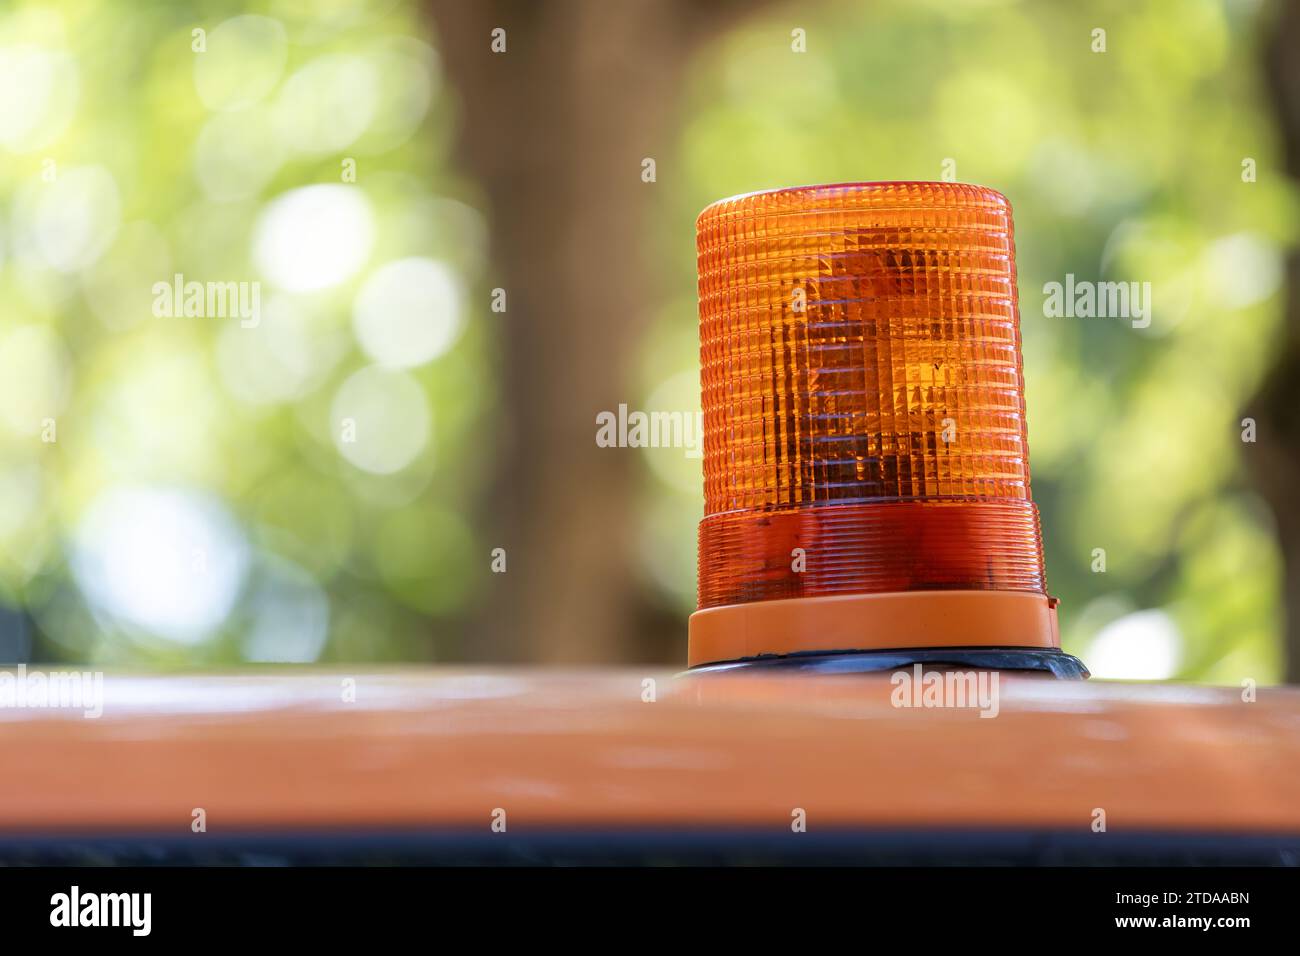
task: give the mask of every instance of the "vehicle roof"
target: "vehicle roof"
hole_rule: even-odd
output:
[[[707,826],[788,827],[797,808],[813,827],[1050,827],[1086,830],[1102,808],[1109,829],[1300,833],[1300,690],[1264,687],[1252,703],[1238,689],[1001,677],[997,717],[980,718],[978,709],[895,707],[888,677],[730,674],[686,676],[644,671],[410,670],[373,672],[276,670],[214,676],[109,676],[104,679],[102,717],[86,720],[80,710],[0,707],[0,747],[7,773],[0,794],[0,832],[149,828],[189,832],[192,808],[204,808],[209,828],[488,827],[497,808],[507,811],[511,832],[552,827]]]

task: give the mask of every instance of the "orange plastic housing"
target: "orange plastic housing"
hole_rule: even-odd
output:
[[[699,608],[703,610],[765,601],[837,595],[948,591],[1029,592],[1047,597],[1038,516],[1030,494],[1011,206],[993,189],[952,183],[890,182],[798,187],[729,198],[705,208],[697,222],[703,404],[705,512],[699,535]],[[1041,629],[1028,643],[1045,644]]]

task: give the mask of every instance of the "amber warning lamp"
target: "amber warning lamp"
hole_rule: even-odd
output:
[[[1088,675],[1080,661],[1060,651],[1055,599],[1047,594],[1038,513],[1031,498],[1011,209],[1006,197],[991,189],[955,183],[883,182],[800,187],[750,194],[713,203],[697,219],[704,440],[705,515],[699,530],[698,610],[690,620],[690,666],[785,666],[865,671],[914,662],[1038,670],[1069,678]]]

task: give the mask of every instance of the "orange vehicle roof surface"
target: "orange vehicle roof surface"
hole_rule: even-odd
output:
[[[189,832],[194,807],[206,810],[208,832],[249,828],[488,827],[497,807],[507,811],[511,833],[549,827],[730,826],[789,829],[794,808],[804,809],[810,827],[1090,827],[1097,807],[1105,811],[1108,829],[1300,833],[1300,691],[1262,687],[1253,703],[1231,688],[1067,682],[1002,676],[998,716],[983,719],[975,709],[895,708],[887,676],[673,675],[639,671],[578,672],[445,670],[367,673],[274,671],[228,676],[106,677],[102,718],[86,720],[80,711],[0,708],[0,750],[6,770],[0,794],[0,831],[11,833],[90,828]],[[348,681],[355,681],[355,702],[345,702]]]

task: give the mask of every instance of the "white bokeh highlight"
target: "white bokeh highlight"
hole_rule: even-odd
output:
[[[412,367],[426,363],[442,355],[453,345],[461,330],[464,293],[459,277],[442,262],[418,257],[399,260],[381,267],[369,276],[358,292],[353,309],[353,327],[359,344],[365,353],[378,363],[393,367]]]
[[[80,79],[76,61],[68,53],[27,44],[0,47],[0,144],[14,152],[25,153],[48,146],[63,133],[74,116],[80,96]]]
[[[354,186],[321,184],[294,189],[274,199],[261,214],[254,230],[253,258],[260,272],[274,284],[287,291],[308,292],[330,288],[354,276],[368,260],[374,239],[373,214],[368,201]]]
[[[1182,637],[1172,618],[1162,610],[1145,610],[1125,615],[1102,628],[1083,655],[1083,660],[1094,678],[1132,680],[1167,680],[1175,675],[1181,659]]]
[[[142,486],[111,488],[92,503],[76,529],[72,565],[76,582],[95,611],[154,636],[185,644],[197,644],[216,632],[229,614],[241,590],[248,560],[247,543],[232,517],[217,500],[182,488]]]

